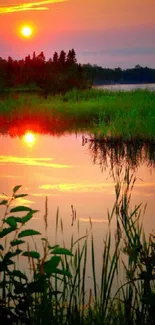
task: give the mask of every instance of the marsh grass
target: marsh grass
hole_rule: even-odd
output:
[[[37,211],[23,206],[11,207],[11,202],[27,194],[19,194],[20,186],[14,187],[11,199],[7,198],[0,203],[3,208],[4,216],[2,220],[0,236],[1,240],[0,281],[1,298],[0,303],[0,313],[2,324],[64,324],[68,325],[75,324],[90,324],[147,325],[153,325],[155,321],[154,311],[155,305],[155,238],[153,234],[146,239],[140,217],[143,212],[141,204],[132,209],[130,204],[132,190],[136,180],[127,168],[124,173],[120,167],[113,175],[115,186],[116,199],[112,211],[108,213],[108,225],[107,236],[103,238],[101,280],[97,278],[95,257],[98,252],[95,251],[95,244],[91,219],[89,228],[84,236],[80,237],[80,224],[76,217],[76,211],[72,208],[72,222],[77,224],[77,238],[75,234],[71,236],[70,243],[67,249],[64,240],[61,248],[57,242],[59,230],[63,238],[64,232],[62,219],[60,219],[58,209],[56,215],[55,238],[55,245],[51,246],[47,237],[48,221],[48,202],[46,197],[44,219],[46,236],[42,237],[38,231],[26,227],[27,223]],[[86,288],[88,258],[91,259],[91,272],[92,284],[90,288]],[[20,271],[20,262],[21,258],[26,258],[29,269],[28,273]],[[39,236],[42,244],[42,253],[37,249],[34,236]],[[112,235],[111,224],[114,219],[116,224],[115,240]],[[34,248],[29,247],[31,237]],[[117,289],[114,288],[117,282]]]
[[[98,137],[114,137],[120,139],[128,139],[130,140],[138,137],[145,140],[155,140],[155,112],[154,108],[155,96],[155,92],[144,90],[137,90],[129,92],[120,91],[116,92],[112,92],[103,90],[92,89],[83,91],[73,90],[63,95],[49,96],[46,100],[43,96],[35,94],[26,94],[15,93],[0,100],[0,105],[1,125],[3,121],[3,117],[8,121],[7,125],[23,123],[25,119],[38,121],[42,125],[47,124],[47,128],[49,132],[54,128],[59,131],[67,128],[71,130],[80,128],[85,128],[89,131],[95,132]]]

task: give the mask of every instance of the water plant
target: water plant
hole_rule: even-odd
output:
[[[42,256],[38,251],[35,242],[34,236],[41,235],[39,232],[33,229],[24,229],[27,222],[32,219],[37,210],[33,210],[29,207],[21,206],[11,207],[14,200],[26,196],[26,194],[16,194],[21,186],[15,186],[13,189],[13,193],[11,198],[1,201],[0,204],[5,207],[4,217],[2,221],[0,236],[1,239],[4,239],[0,247],[1,253],[0,270],[1,276],[0,289],[1,293],[0,308],[0,317],[3,324],[36,324],[50,323],[55,320],[58,312],[60,313],[60,308],[58,296],[62,293],[54,288],[52,280],[54,279],[55,285],[58,281],[66,280],[72,275],[64,262],[63,264],[63,268],[60,267],[62,262],[62,256],[72,256],[72,253],[68,250],[57,245],[52,247],[48,242],[48,238],[41,238],[42,244]],[[19,270],[20,261],[23,257],[27,258],[29,268],[28,272]],[[32,238],[34,249],[31,248],[29,238]],[[47,220],[45,215],[45,227],[47,227]],[[8,236],[11,236],[10,239],[8,242]],[[15,216],[19,214],[23,216]]]

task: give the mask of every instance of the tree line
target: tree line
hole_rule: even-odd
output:
[[[147,67],[142,67],[138,65],[131,69],[123,70],[119,67],[115,69],[104,68],[96,65],[86,64],[79,64],[77,61],[75,50],[71,49],[67,53],[61,49],[61,53],[54,52],[53,57],[46,60],[43,51],[38,56],[34,51],[32,56],[28,55],[24,59],[18,60],[14,60],[9,56],[7,60],[0,57],[0,92],[7,88],[20,88],[24,87],[34,89],[39,88],[46,94],[50,93],[54,94],[59,93],[64,93],[69,90],[74,88],[83,89],[89,88],[93,85],[119,83],[155,83],[155,69],[151,69]]]
[[[104,84],[121,83],[119,84],[138,83],[155,83],[155,69],[152,69],[147,67],[143,67],[138,64],[133,68],[124,70],[119,67],[115,69],[110,69],[101,67],[96,65],[84,64],[83,67],[87,74],[87,76],[92,83],[97,85]]]
[[[82,65],[77,63],[76,54],[74,48],[66,53],[62,50],[59,55],[56,51],[53,55],[53,57],[46,61],[43,51],[38,56],[34,51],[32,57],[29,55],[23,59],[19,60],[14,60],[9,56],[7,60],[0,58],[0,90],[7,89],[5,88],[31,87],[32,89],[36,87],[43,90],[45,94],[52,93],[60,93],[65,92],[73,88],[77,88],[81,89],[88,88],[90,85],[86,72]]]

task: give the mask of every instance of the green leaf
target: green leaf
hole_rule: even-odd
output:
[[[51,250],[51,254],[59,254],[73,256],[73,254],[71,253],[72,252],[65,248],[55,248],[52,252]]]
[[[61,247],[58,245],[50,246],[49,244],[48,248],[51,249],[55,249]]]
[[[6,260],[11,258],[15,256],[20,254],[22,251],[23,250],[18,249],[17,248],[15,252],[10,252],[10,251],[6,253],[3,260]]]
[[[32,229],[29,229],[21,231],[18,235],[18,238],[29,236],[37,235],[41,235],[41,233]]]
[[[12,216],[8,217],[6,220],[5,218],[5,223],[7,223],[10,227],[15,228],[17,228],[17,225],[15,217]]]
[[[19,187],[20,189],[22,185],[18,185],[14,187],[13,190],[14,195],[19,189]]]
[[[26,215],[27,216],[22,217],[22,223],[26,223],[27,222],[32,218],[34,213],[38,212],[38,210],[33,210]]]
[[[16,240],[11,241],[10,243],[12,247],[13,247],[17,245],[19,245],[25,243],[25,241],[16,239]]]
[[[27,222],[33,217],[33,212],[32,214],[31,212],[26,215],[27,216],[22,217],[22,223],[26,223]]]
[[[0,232],[0,238],[2,238],[15,230],[15,229],[11,227],[9,228],[5,228],[1,231]]]
[[[22,218],[23,217],[14,217],[17,223],[18,222],[19,223],[23,223]]]
[[[61,260],[61,258],[57,256],[53,256],[50,260],[44,263],[44,270],[46,274],[48,274],[55,273],[56,271],[56,269]]]
[[[22,272],[18,270],[14,270],[11,272],[11,276],[12,275],[15,277],[20,277],[18,278],[23,279],[27,280],[27,276]]]
[[[9,219],[11,217],[12,219],[13,217],[17,224],[17,221],[19,223],[23,223],[22,220],[22,218],[20,217],[10,216]],[[3,219],[4,223],[5,221],[6,220],[8,219]]]
[[[6,200],[2,200],[0,203],[0,205],[5,205],[9,202]]]
[[[41,258],[40,257],[40,254],[38,252],[34,251],[26,251],[21,255],[31,257],[37,259]]]
[[[18,249],[17,248],[15,252],[13,252],[13,256],[15,256],[19,255],[22,251],[23,250]]]
[[[4,250],[3,246],[0,244],[0,250]]]
[[[27,194],[21,194],[13,196],[16,198],[14,199],[21,198],[29,195]]]
[[[45,290],[44,284],[39,281],[35,281],[30,283],[29,283],[26,289],[26,290],[28,294],[31,293],[40,292],[44,292]]]
[[[30,211],[28,212],[32,211],[32,209],[28,207],[24,206],[17,206],[13,208],[10,210],[11,214],[13,212],[21,212]]]
[[[8,269],[7,266],[10,265],[14,265],[15,264],[12,260],[8,259],[4,260],[1,262],[0,260],[0,272],[5,271],[9,270]]]
[[[70,272],[69,271],[56,268],[56,272],[54,273],[67,276],[71,278],[72,276]]]

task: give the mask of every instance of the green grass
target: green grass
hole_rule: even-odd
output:
[[[12,207],[12,201],[27,195],[19,193],[21,186],[14,187],[12,196],[0,202],[4,212],[4,216],[1,223],[0,234],[1,241],[0,248],[0,318],[3,324],[11,324],[56,325],[60,324],[69,325],[73,324],[82,325],[114,325],[154,325],[155,321],[155,236],[151,235],[147,240],[140,219],[142,212],[142,204],[131,209],[130,204],[131,192],[135,182],[134,176],[127,168],[123,174],[121,167],[114,176],[116,199],[112,211],[108,213],[108,225],[107,236],[103,240],[101,275],[101,279],[97,279],[95,257],[96,253],[91,220],[89,228],[84,236],[80,238],[80,226],[73,209],[73,219],[77,224],[77,238],[73,234],[70,240],[70,244],[66,249],[65,242],[61,248],[57,243],[50,245],[47,234],[48,224],[48,203],[46,198],[44,219],[45,225],[45,235],[41,236],[36,230],[27,228],[27,224],[37,211],[27,207],[21,206]],[[86,290],[87,266],[88,257],[91,261],[91,270],[92,286]],[[59,230],[63,236],[63,223],[59,216],[58,210],[56,216],[55,239]],[[21,270],[20,260],[27,257],[28,272]],[[111,231],[111,223],[115,218],[116,224],[115,238]],[[38,250],[35,239],[39,235],[42,249]],[[125,275],[124,283],[120,275],[123,271]],[[117,281],[117,288],[114,293],[114,285]],[[89,249],[91,253],[88,255]]]
[[[4,97],[0,99],[0,116],[6,118],[13,123],[20,120],[22,124],[25,118],[33,119],[37,119],[44,122],[48,121],[49,133],[53,127],[58,130],[62,128],[71,130],[85,129],[90,132],[95,133],[97,137],[115,138],[129,140],[138,138],[151,141],[155,139],[155,93],[147,90],[137,90],[129,92],[114,92],[92,89],[83,91],[74,90],[63,95],[50,96],[46,99],[40,95],[30,94],[16,94]]]

